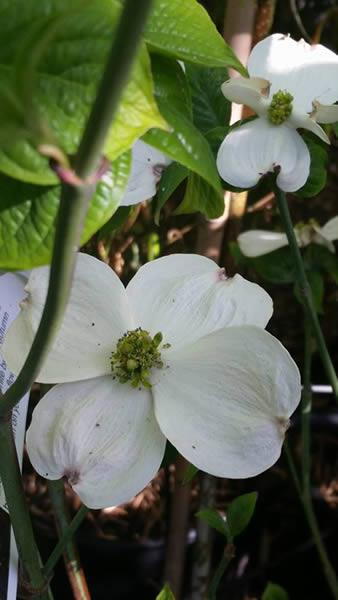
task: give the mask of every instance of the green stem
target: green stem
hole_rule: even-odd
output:
[[[216,595],[218,587],[223,576],[228,566],[234,557],[235,556],[234,551],[234,547],[232,543],[228,543],[225,548],[223,555],[220,562],[217,567],[209,587],[209,600],[216,600]]]
[[[338,400],[338,378],[329,353],[326,344],[321,328],[313,301],[311,289],[307,278],[304,266],[293,228],[285,193],[275,186],[275,195],[280,214],[290,247],[295,260],[295,264],[297,280],[303,299],[303,305],[307,316],[311,324],[313,332],[321,359],[329,381]]]
[[[301,403],[301,418],[302,440],[302,480],[303,498],[306,495],[311,496],[311,478],[310,474],[311,470],[311,415],[312,401],[311,378],[312,348],[312,344],[311,325],[305,315],[304,320],[304,354],[303,377],[303,387]]]
[[[311,324],[305,313],[304,318],[304,355],[303,378],[303,387],[301,404],[302,442],[302,483],[297,474],[293,459],[290,451],[286,448],[290,469],[294,479],[299,497],[301,501],[308,524],[318,553],[322,564],[324,573],[329,587],[335,600],[338,600],[338,584],[336,575],[329,558],[323,542],[313,506],[311,494],[311,408],[312,401],[311,384],[312,342]]]
[[[287,460],[289,468],[295,487],[300,498],[302,498],[302,487],[300,479],[298,475],[297,471],[292,455],[287,439],[285,439],[284,445],[283,447]]]
[[[24,576],[24,587],[28,595],[46,600],[49,598],[48,593],[44,592],[39,593],[38,590],[42,590],[46,589],[46,579],[43,575],[40,568],[40,557],[34,539],[33,531],[28,509],[24,495],[19,464],[14,440],[11,422],[11,411],[8,415],[0,420],[0,446],[1,450],[0,473],[1,482],[4,488],[8,507],[15,507],[15,519],[12,518],[12,513],[10,512],[19,555],[21,559]],[[17,535],[15,524],[20,528],[20,535]]]
[[[62,555],[67,545],[87,514],[89,509],[86,506],[82,505],[69,525],[64,530],[62,536],[50,555],[43,568],[43,572],[46,577],[49,577],[52,573],[55,566],[59,559]]]
[[[297,492],[303,507],[305,516],[312,534],[313,540],[322,563],[324,573],[329,587],[335,600],[338,600],[338,584],[336,575],[329,558],[324,544],[322,540],[316,517],[313,508],[311,495],[311,491],[302,491],[301,485],[291,453],[287,445],[284,443],[284,447]]]
[[[311,496],[308,499],[304,498],[302,502],[307,520],[323,567],[324,574],[333,597],[336,600],[338,599],[338,583],[336,574],[328,556],[325,546],[322,539],[321,534],[313,507]]]
[[[37,376],[52,344],[66,308],[70,293],[76,255],[80,242],[84,219],[95,187],[85,184],[77,187],[63,184],[58,215],[46,302],[38,329],[31,348],[24,364],[15,381],[2,397],[0,403],[0,417],[8,421],[7,425],[1,422],[0,449],[1,461],[0,474],[4,488],[14,533],[20,556],[26,570],[30,586],[40,588],[45,582],[39,567],[39,559],[28,512],[25,502],[15,448],[11,439],[10,412],[29,389]],[[122,92],[123,86],[128,78],[150,8],[153,0],[126,0],[122,15],[93,108],[88,121],[74,164],[76,174],[83,181],[92,174],[99,163],[105,140]]]
[[[93,186],[87,185],[76,187],[69,185],[63,185],[55,237],[53,254],[50,271],[50,281],[45,306],[38,329],[28,356],[16,380],[3,396],[0,405],[0,417],[12,408],[30,388],[37,376],[52,344],[66,308],[70,292],[76,255],[80,242],[83,225],[89,203],[94,191]],[[75,173],[84,181],[97,167],[112,120],[117,108],[124,84],[128,79],[144,26],[152,4],[152,0],[126,0],[118,29],[99,88],[98,93],[88,120],[74,163]]]
[[[304,318],[304,355],[303,378],[303,388],[301,404],[302,422],[302,496],[301,496],[305,514],[320,558],[327,581],[334,598],[338,600],[338,584],[336,575],[330,561],[324,544],[321,535],[315,513],[314,512],[311,494],[311,408],[312,402],[311,379],[312,347],[312,337],[311,324],[305,313]]]
[[[101,81],[96,99],[89,117],[85,131],[79,147],[75,167],[76,172],[81,176],[79,165],[89,173],[95,168],[99,156],[102,151],[112,117],[116,110],[121,94],[121,90],[127,82],[146,21],[154,0],[125,0],[124,8],[105,72]]]
[[[50,272],[50,281],[45,305],[37,332],[25,362],[15,381],[1,398],[0,407],[0,416],[12,408],[29,389],[37,376],[53,342],[67,305],[70,292],[77,249],[79,245],[85,216],[88,208],[92,190],[90,192],[86,187],[76,188],[64,185],[62,190],[54,243],[54,248]]]
[[[64,558],[66,569],[75,600],[90,600],[90,595],[85,576],[80,561],[76,545],[72,538],[67,543],[64,549]],[[47,481],[49,493],[53,508],[54,516],[58,533],[60,538],[66,532],[70,524],[70,517],[67,505],[66,505],[63,480]]]

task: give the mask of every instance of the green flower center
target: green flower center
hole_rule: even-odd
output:
[[[310,219],[307,223],[303,222],[298,222],[294,227],[296,234],[297,240],[300,246],[305,246],[315,241],[318,234],[318,229],[320,229],[319,223],[314,219]]]
[[[280,90],[273,95],[271,103],[268,110],[268,117],[269,121],[275,125],[279,125],[283,123],[290,117],[292,110],[292,106],[293,96],[289,92]]]
[[[163,368],[164,364],[162,360],[159,348],[163,338],[162,333],[158,333],[152,338],[148,332],[138,327],[138,329],[126,332],[118,341],[116,349],[112,354],[111,359],[111,366],[114,377],[118,379],[120,383],[129,383],[134,387],[139,387],[151,388],[150,378],[150,368]],[[162,349],[170,347],[170,344],[163,344]]]

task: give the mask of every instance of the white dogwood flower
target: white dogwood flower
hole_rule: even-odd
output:
[[[273,34],[257,44],[251,52],[247,66],[250,78],[239,77],[228,80],[222,86],[223,93],[228,100],[249,106],[256,112],[259,118],[233,129],[225,139],[218,152],[217,163],[219,172],[223,179],[236,187],[249,188],[255,185],[263,174],[279,169],[277,184],[283,191],[296,191],[304,185],[309,175],[310,163],[310,155],[307,146],[295,129],[300,128],[308,129],[325,142],[330,143],[327,135],[319,124],[338,122],[338,105],[333,104],[338,100],[338,55],[321,45],[310,46],[303,40],[297,42],[290,37],[279,34]]]
[[[217,476],[237,478],[251,477],[267,469],[278,459],[289,419],[300,399],[300,380],[298,368],[280,342],[264,330],[272,312],[272,300],[263,289],[238,275],[229,280],[212,260],[196,255],[170,255],[144,265],[125,288],[114,272],[105,264],[88,255],[79,254],[70,301],[60,330],[38,378],[40,382],[60,382],[43,397],[34,411],[32,422],[27,434],[27,446],[32,465],[43,476],[54,480],[65,476],[86,505],[93,508],[115,505],[126,501],[141,490],[155,475],[162,461],[167,438],[196,467]],[[12,370],[18,372],[24,361],[38,325],[46,295],[49,267],[33,270],[26,287],[27,297],[22,304],[20,314],[8,331],[1,351]]]
[[[250,230],[240,234],[237,239],[242,254],[248,257],[256,257],[261,256],[288,245],[288,240],[286,234],[273,231],[261,230]],[[322,245],[328,248],[331,252],[335,253],[335,248],[333,242],[338,239],[338,215],[330,220],[322,227],[313,219],[306,223],[299,223],[294,229],[295,234],[297,241],[299,247],[305,247],[312,243]]]
[[[166,155],[141,140],[137,140],[132,148],[131,170],[125,194],[119,206],[127,206],[136,204],[151,199],[156,193],[156,186],[160,179],[164,169],[172,162]]]

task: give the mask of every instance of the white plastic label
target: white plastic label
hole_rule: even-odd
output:
[[[18,568],[18,556],[16,546],[7,511],[7,506],[3,488],[0,482],[0,600],[15,600],[17,596]],[[19,303],[25,297],[24,287],[27,279],[22,275],[7,273],[0,276],[0,390],[3,394],[14,381],[14,376],[8,369],[4,360],[1,356],[1,344],[7,329],[9,325],[19,312]],[[12,424],[20,467],[22,464],[24,438],[29,394],[26,394],[13,410],[12,415]]]

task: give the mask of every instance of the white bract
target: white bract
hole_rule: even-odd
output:
[[[125,289],[116,275],[107,265],[88,255],[79,254],[70,301],[60,330],[38,378],[39,382],[60,383],[46,394],[36,408],[27,435],[27,447],[32,464],[42,476],[55,480],[65,476],[86,505],[96,508],[119,504],[128,500],[142,489],[155,475],[162,461],[167,438],[196,467],[217,476],[239,478],[254,476],[268,468],[278,460],[289,418],[300,400],[300,380],[298,368],[280,342],[263,329],[272,315],[272,300],[263,289],[237,275],[229,280],[211,259],[192,254],[167,256],[143,265]],[[11,369],[17,373],[24,361],[39,323],[48,285],[49,267],[42,267],[32,272],[26,287],[27,297],[22,304],[20,314],[9,330],[1,350]]]
[[[233,129],[226,137],[219,150],[217,160],[218,170],[223,179],[233,186],[247,188],[254,186],[263,174],[278,170],[277,185],[284,191],[296,191],[304,185],[308,177],[310,168],[310,156],[308,148],[296,129],[301,128],[308,129],[325,142],[330,143],[326,134],[319,124],[338,122],[338,105],[332,104],[338,100],[338,55],[321,45],[310,46],[303,40],[297,42],[290,37],[280,34],[273,34],[256,45],[251,52],[247,66],[250,78],[239,77],[228,80],[222,86],[223,93],[228,100],[249,106],[256,112],[259,118]]]
[[[252,257],[258,257],[288,245],[288,240],[286,234],[273,231],[259,230],[250,230],[240,234],[237,239],[241,251],[245,256]],[[333,242],[338,239],[338,215],[330,220],[322,227],[314,220],[310,220],[307,224],[302,223],[298,224],[294,230],[299,247],[305,247],[312,243],[322,245],[328,248],[331,252],[335,253],[335,248]]]
[[[164,170],[172,161],[164,154],[141,140],[137,140],[132,149],[132,157],[131,170],[125,194],[119,206],[124,206],[133,205],[151,199],[156,193],[156,185],[159,181]]]

